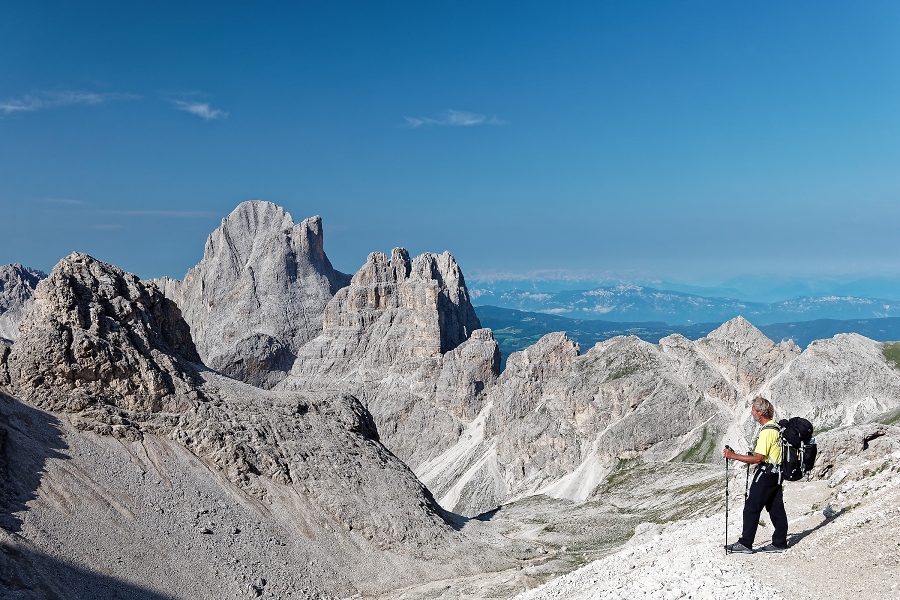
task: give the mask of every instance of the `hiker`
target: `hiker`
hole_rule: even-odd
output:
[[[743,511],[743,527],[742,534],[738,541],[726,546],[726,550],[733,553],[753,553],[753,544],[762,510],[765,506],[769,514],[774,530],[770,543],[759,550],[765,552],[780,552],[787,549],[787,538],[788,522],[783,501],[783,490],[779,473],[779,466],[781,462],[780,430],[773,420],[774,408],[766,398],[756,397],[751,403],[751,415],[763,428],[759,434],[754,451],[748,455],[739,454],[727,447],[724,451],[724,458],[757,466]],[[766,427],[770,422],[774,426]]]

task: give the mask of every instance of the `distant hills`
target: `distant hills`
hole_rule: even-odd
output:
[[[548,292],[518,289],[511,290],[489,285],[477,285],[470,292],[474,304],[492,306],[529,312],[553,314],[580,320],[601,320],[617,322],[662,322],[674,325],[690,325],[700,323],[721,323],[741,315],[758,326],[779,323],[825,319],[849,320],[900,317],[900,301],[839,295],[807,296],[775,302],[751,302],[725,297],[710,297],[684,292],[657,289],[636,285],[620,285],[601,287],[589,290],[567,290]]]
[[[475,310],[483,327],[491,328],[501,349],[503,365],[510,354],[533,344],[549,332],[564,331],[570,339],[578,341],[583,353],[595,344],[619,335],[634,335],[645,341],[656,343],[665,336],[677,333],[694,340],[704,337],[723,323],[713,322],[685,325],[672,325],[659,321],[644,321],[622,322],[593,319],[574,319],[558,315],[517,310],[492,306],[476,306]],[[829,338],[840,333],[858,333],[876,341],[891,341],[900,340],[900,317],[866,319],[821,319],[768,324],[757,327],[774,342],[790,339],[803,349],[815,340]]]

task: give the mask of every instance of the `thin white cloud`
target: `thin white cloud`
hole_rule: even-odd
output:
[[[220,213],[209,211],[188,211],[166,210],[101,210],[100,214],[108,215],[127,216],[173,217],[180,218],[202,218],[221,217]]]
[[[452,126],[459,126],[466,127],[478,125],[505,125],[505,122],[495,116],[488,118],[486,115],[450,109],[438,118],[420,117],[415,117],[405,116],[406,126],[410,128],[416,128],[427,125]]]
[[[82,105],[93,106],[116,100],[134,100],[142,98],[135,94],[113,93],[98,93],[83,91],[43,91],[25,95],[0,102],[0,113],[7,114],[30,112],[74,105]]]
[[[218,109],[212,109],[209,103],[201,102],[189,102],[181,100],[173,100],[172,102],[177,109],[181,110],[200,117],[207,121],[211,120],[227,118],[228,112]]]
[[[436,120],[423,117],[410,117],[406,116],[405,118],[407,126],[411,128],[415,128],[419,127],[423,125],[428,125],[437,124]]]
[[[484,115],[467,112],[463,111],[449,110],[446,116],[446,122],[448,125],[459,126],[469,126],[482,124],[486,122],[486,116]]]

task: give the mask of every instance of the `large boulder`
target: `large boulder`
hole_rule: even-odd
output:
[[[109,405],[135,412],[179,412],[200,397],[196,370],[192,363],[200,362],[189,331],[177,307],[152,284],[145,285],[139,278],[84,254],[76,252],[61,260],[35,290],[33,306],[20,326],[21,334],[8,356],[8,376],[12,392],[42,408],[77,412],[96,404]]]
[[[285,377],[301,347],[321,332],[323,310],[336,291],[349,283],[350,276],[335,270],[324,252],[324,239],[321,218],[316,216],[296,224],[284,209],[270,202],[248,201],[239,205],[208,238],[202,260],[180,281],[164,278],[158,282],[163,291],[180,306],[204,364],[227,375],[267,389]]]
[[[449,252],[438,255],[426,253],[412,260],[405,249],[398,248],[389,256],[373,252],[348,286],[340,290],[324,309],[323,332],[300,349],[290,377],[279,386],[283,389],[304,390],[331,389],[350,393],[360,398],[372,414],[383,442],[413,468],[453,444],[464,427],[481,409],[486,391],[498,375],[500,359],[498,346],[489,330],[482,330],[472,307],[461,270]]]
[[[0,265],[0,339],[4,338],[10,341],[15,341],[19,335],[19,325],[30,308],[34,291],[38,283],[47,276],[43,273],[18,264]]]

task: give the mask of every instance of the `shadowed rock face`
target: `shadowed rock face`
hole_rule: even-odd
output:
[[[333,269],[324,251],[321,217],[316,216],[296,224],[284,209],[270,202],[248,201],[239,205],[208,238],[202,261],[187,273],[183,282],[164,278],[158,282],[167,295],[178,303],[190,328],[203,362],[212,368],[253,385],[269,388],[286,376],[300,347],[322,331],[322,310],[338,289],[348,285],[350,277]]]
[[[134,412],[181,411],[198,397],[198,379],[190,362],[200,362],[188,329],[176,305],[151,284],[146,285],[133,275],[81,253],[74,253],[59,262],[49,276],[36,287],[32,308],[20,326],[21,334],[8,356],[8,376],[12,392],[42,408],[77,412],[95,404],[111,405]]]
[[[10,351],[10,347],[4,340],[0,340],[0,386],[10,385],[7,361]]]
[[[355,274],[349,286],[340,290],[324,309],[323,332],[300,349],[290,377],[281,384],[282,389],[334,389],[348,392],[362,399],[375,419],[381,439],[392,451],[413,467],[454,443],[465,422],[475,417],[482,407],[484,390],[493,383],[499,370],[499,349],[489,330],[482,330],[470,302],[462,273],[450,253],[439,255],[426,253],[411,260],[405,249],[397,248],[390,257],[380,253],[370,254],[365,265]]]
[[[4,338],[13,342],[19,337],[19,325],[30,308],[34,291],[38,283],[47,276],[43,273],[18,264],[0,266],[0,339]]]

